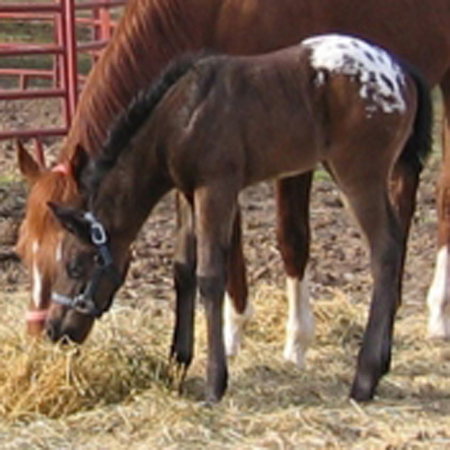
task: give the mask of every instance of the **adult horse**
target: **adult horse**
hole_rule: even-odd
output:
[[[206,392],[208,401],[219,402],[227,387],[227,366],[223,335],[223,303],[227,274],[227,264],[239,192],[251,185],[269,179],[281,179],[313,170],[320,162],[325,166],[345,196],[369,244],[372,274],[374,282],[369,318],[358,359],[351,395],[355,400],[370,400],[380,379],[389,370],[394,319],[401,294],[401,281],[406,240],[389,198],[389,183],[392,169],[399,157],[415,169],[430,151],[432,107],[428,86],[414,70],[399,63],[385,51],[354,37],[329,34],[307,39],[298,45],[259,56],[208,56],[183,60],[170,67],[157,82],[138,96],[113,128],[98,157],[81,169],[80,186],[84,202],[77,208],[50,203],[50,207],[68,233],[63,233],[58,243],[60,247],[48,324],[55,339],[70,336],[73,316],[97,318],[107,311],[126,274],[129,248],[153,208],[167,192],[177,188],[189,206],[191,231],[196,243],[184,280],[177,286],[182,295],[192,299],[198,286],[206,310],[208,351]],[[192,357],[194,312],[191,307],[187,321],[191,324],[177,350]],[[87,162],[83,148],[78,148],[79,160]]]
[[[420,69],[431,86],[439,84],[442,88],[446,108],[450,110],[450,0],[435,0],[431,3],[420,0],[367,0],[361,3],[350,0],[280,0],[276,2],[251,0],[130,0],[114,36],[91,73],[84,88],[76,116],[59,156],[57,170],[45,171],[23,150],[19,152],[20,168],[32,185],[18,247],[32,275],[32,299],[29,306],[28,321],[30,331],[39,334],[45,324],[46,312],[49,305],[54,265],[58,254],[57,239],[60,227],[44,206],[48,200],[78,202],[77,179],[78,165],[75,149],[80,143],[90,156],[94,155],[118,112],[122,111],[135,93],[155,77],[170,59],[182,52],[206,47],[234,54],[262,53],[298,42],[309,35],[332,30],[338,30],[364,37],[394,52]],[[285,356],[301,365],[306,347],[312,333],[312,322],[305,270],[309,249],[308,210],[300,200],[309,196],[311,174],[306,174],[277,181],[278,224],[277,234],[286,272],[289,310]],[[430,290],[430,333],[446,337],[450,332],[443,309],[449,298],[448,282],[447,243],[450,238],[449,218],[450,204],[450,163],[446,157],[439,192],[439,251],[434,282]],[[239,334],[246,303],[245,275],[240,242],[240,225],[235,221],[228,290],[234,306],[227,309],[226,324],[228,352],[234,352],[239,341]],[[407,231],[413,210],[419,170],[399,165],[395,171],[393,193],[402,217],[403,228]],[[177,284],[186,277],[186,264],[192,256],[193,239],[184,225],[179,234],[178,252],[175,258],[174,274]],[[81,341],[87,336],[92,323],[73,323],[73,339]],[[192,301],[177,297],[177,324],[187,315],[184,310]],[[178,335],[185,327],[180,323],[173,340],[185,338]],[[285,206],[292,202],[300,205],[296,211]]]

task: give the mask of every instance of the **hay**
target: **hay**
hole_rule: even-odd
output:
[[[158,313],[116,306],[106,320],[102,320],[85,346],[62,348],[42,343],[30,343],[22,336],[22,330],[4,326],[0,329],[2,369],[0,376],[0,441],[2,448],[163,449],[188,449],[377,448],[448,448],[450,444],[450,379],[450,354],[444,344],[424,340],[425,315],[423,310],[404,308],[397,324],[392,372],[382,381],[376,401],[368,405],[359,405],[347,399],[367,311],[366,305],[353,303],[338,290],[331,300],[316,301],[316,339],[308,355],[306,370],[301,371],[281,359],[284,336],[286,300],[282,291],[263,283],[256,288],[255,301],[256,314],[246,331],[246,338],[241,354],[230,362],[230,383],[228,392],[221,404],[211,409],[202,406],[206,352],[204,318],[199,309],[196,322],[196,354],[181,396],[170,384],[166,359],[171,336],[172,315],[169,307]],[[9,306],[10,323],[17,324],[22,310]]]
[[[96,406],[124,401],[131,394],[145,389],[155,382],[164,385],[168,379],[166,367],[165,354],[158,353],[158,346],[153,345],[155,340],[145,334],[149,329],[142,316],[136,315],[130,317],[127,311],[122,311],[121,321],[127,321],[130,329],[124,328],[122,333],[116,333],[117,324],[110,320],[106,327],[102,327],[85,346],[80,347],[75,345],[55,346],[47,342],[29,340],[23,334],[10,329],[2,328],[0,354],[3,365],[0,375],[0,416],[8,420],[26,419],[30,420],[37,414],[52,418],[64,417],[77,412],[86,411]]]

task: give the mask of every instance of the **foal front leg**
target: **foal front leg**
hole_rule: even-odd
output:
[[[207,403],[215,403],[221,400],[227,388],[228,373],[223,335],[223,299],[225,292],[229,246],[231,236],[237,196],[230,192],[230,186],[225,183],[211,187],[205,187],[198,190],[195,194],[195,213],[197,244],[197,276],[199,291],[204,301],[206,315],[208,352],[207,365],[206,399]]]

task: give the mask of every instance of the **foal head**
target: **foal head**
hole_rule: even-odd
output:
[[[79,171],[77,178],[81,201],[75,208],[63,202],[51,202],[48,206],[63,229],[57,245],[59,259],[53,275],[52,301],[47,320],[47,333],[52,340],[66,338],[81,343],[88,334],[95,320],[108,310],[115,294],[125,278],[130,258],[130,246],[153,206],[170,188],[165,166],[160,160],[160,149],[155,143],[149,146],[148,137],[155,129],[150,124],[149,118],[167,92],[193,65],[193,58],[187,57],[168,67],[158,81],[135,97],[126,110],[119,116],[94,159],[76,155],[85,153],[82,147],[77,148],[74,158],[79,161],[85,161],[84,166],[78,165]]]
[[[47,334],[51,340],[56,341],[62,338],[67,339],[80,343],[84,341],[92,328],[95,319],[100,318],[111,306],[114,295],[125,279],[130,260],[128,246],[124,244],[120,236],[111,239],[110,234],[92,213],[76,208],[67,207],[49,203],[49,207],[58,221],[67,232],[63,232],[60,241],[60,255],[59,266],[56,271],[53,285],[52,304],[49,310],[47,322]]]

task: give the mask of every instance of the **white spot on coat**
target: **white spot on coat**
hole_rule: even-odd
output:
[[[42,278],[40,273],[36,262],[34,262],[32,268],[33,285],[32,292],[32,297],[35,305],[37,309],[40,309],[41,305],[42,287]]]
[[[62,259],[62,241],[59,241],[59,242],[56,248],[55,254],[55,258],[57,262],[60,262]]]
[[[311,64],[317,71],[324,70],[334,73],[341,73],[354,77],[361,85],[360,94],[363,99],[367,99],[373,102],[368,108],[372,113],[374,108],[378,108],[385,113],[402,112],[406,111],[406,104],[402,92],[405,85],[405,77],[402,69],[385,50],[354,37],[334,34],[313,37],[305,40],[302,44],[312,49]]]
[[[40,246],[38,241],[36,239],[34,242],[33,240],[32,247],[32,252],[35,256],[38,253]]]

